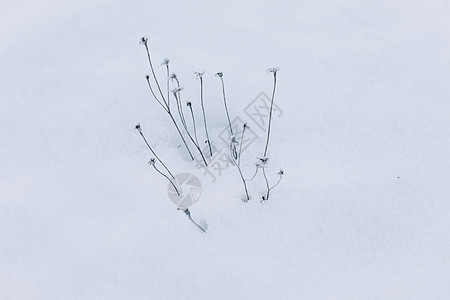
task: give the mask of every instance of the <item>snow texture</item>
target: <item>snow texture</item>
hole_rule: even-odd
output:
[[[2,0],[0,18],[0,299],[450,299],[450,187],[449,182],[450,154],[450,5],[448,1],[355,1],[175,1],[40,1]],[[271,94],[272,75],[265,72],[269,67],[280,67],[275,103],[279,109],[273,118],[268,171],[273,182],[280,167],[285,171],[284,179],[272,192],[269,202],[261,205],[260,198],[265,190],[261,173],[249,186],[252,199],[243,204],[244,191],[237,169],[230,166],[214,179],[191,162],[169,118],[150,95],[144,76],[149,73],[144,47],[137,42],[147,34],[158,76],[163,78],[166,70],[160,64],[167,56],[183,87],[183,101],[191,101],[195,110],[199,140],[205,140],[199,94],[199,82],[193,71],[203,72],[205,108],[212,144],[226,154],[227,148],[219,136],[228,125],[222,100],[220,80],[213,74],[223,71],[231,120],[249,121],[252,142],[243,153],[242,168],[251,177],[253,162],[264,154],[265,132],[244,111],[260,93]],[[208,224],[208,231],[202,234],[168,198],[167,181],[147,165],[151,154],[134,128],[138,122],[158,155],[174,173],[194,173],[202,183],[202,196],[190,210],[194,220]]]

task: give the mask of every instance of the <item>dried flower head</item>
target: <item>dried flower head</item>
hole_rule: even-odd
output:
[[[139,42],[142,46],[143,45],[147,44],[148,40],[149,39],[145,36],[141,38]]]
[[[219,72],[214,75],[221,78],[222,76],[223,78],[223,73],[221,72]]]
[[[243,128],[250,128],[247,123],[244,123],[243,126]]]
[[[176,97],[176,94],[180,92],[180,91],[184,89],[181,87],[180,88],[176,88],[172,90],[172,92]]]
[[[145,76],[146,80],[149,80],[150,76],[148,75]]]
[[[156,161],[155,158],[151,158],[149,162],[147,163],[152,166],[155,165]]]
[[[278,173],[281,177],[282,176],[284,175],[284,172],[281,168]]]
[[[135,127],[136,130],[140,133],[142,131],[140,123],[138,123]]]
[[[205,71],[201,72],[194,72],[199,80],[200,79],[202,78],[202,77],[205,73]]]
[[[187,101],[186,104],[189,108],[190,107],[192,106],[192,103],[189,101]]]
[[[177,78],[177,75],[174,73],[172,73],[169,78],[169,79],[174,80],[178,79]]]
[[[269,73],[269,72],[272,73],[276,74],[279,70],[279,68],[277,67],[272,67],[274,68],[270,68],[266,71]]]
[[[260,168],[263,168],[267,166],[268,162],[268,157],[264,157],[262,158],[256,158],[259,160],[257,164],[256,162],[256,166]]]
[[[161,65],[166,65],[166,67],[169,63],[171,61],[167,58],[164,58],[163,63],[162,61]]]

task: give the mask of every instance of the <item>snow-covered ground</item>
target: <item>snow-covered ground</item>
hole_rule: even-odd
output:
[[[2,0],[0,16],[0,299],[450,299],[450,249],[450,124],[450,1],[134,1],[30,1]],[[249,185],[253,199],[246,204],[241,201],[244,191],[236,168],[226,168],[214,180],[191,162],[166,114],[150,96],[144,76],[149,72],[144,49],[137,41],[146,34],[160,77],[165,73],[159,63],[167,56],[185,88],[183,96],[195,105],[199,134],[204,140],[197,79],[192,71],[205,71],[205,103],[211,138],[216,146],[226,152],[226,147],[219,136],[227,126],[219,79],[213,75],[221,70],[224,74],[231,117],[248,121],[258,137],[243,154],[244,172],[251,174],[252,163],[264,150],[264,131],[253,123],[244,110],[262,92],[271,94],[272,77],[264,72],[270,67],[280,67],[275,102],[283,112],[274,116],[269,155],[272,174],[283,168],[286,174],[266,205],[258,201],[265,188],[261,176]],[[189,172],[199,177],[203,187],[201,199],[191,210],[193,217],[209,224],[204,235],[168,200],[167,182],[146,164],[151,155],[133,126],[139,122],[155,150],[175,173]]]

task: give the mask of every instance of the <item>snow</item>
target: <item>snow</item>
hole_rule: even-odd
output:
[[[0,141],[0,299],[449,299],[450,212],[449,160],[450,64],[450,4],[446,1],[170,1],[3,1],[0,16]],[[265,187],[261,176],[249,184],[252,200],[243,204],[244,191],[236,168],[226,168],[214,182],[190,161],[167,114],[151,98],[144,77],[149,72],[144,49],[137,41],[146,34],[159,75],[164,77],[163,59],[168,57],[184,88],[183,99],[193,101],[199,135],[204,139],[199,96],[199,83],[193,71],[204,72],[205,104],[211,140],[220,149],[227,150],[219,136],[227,126],[219,79],[213,75],[220,71],[224,73],[230,116],[247,121],[259,138],[243,153],[243,171],[251,175],[253,162],[264,153],[264,133],[243,111],[261,93],[271,94],[272,76],[264,71],[271,67],[280,67],[275,102],[283,112],[273,120],[269,152],[271,173],[283,169],[286,174],[266,205],[259,202]],[[133,128],[138,122],[157,153],[174,173],[194,173],[204,186],[199,202],[190,209],[193,219],[208,223],[207,233],[202,233],[168,200],[167,182],[146,164],[152,155]]]

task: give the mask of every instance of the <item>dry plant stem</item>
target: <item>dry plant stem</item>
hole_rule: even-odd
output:
[[[201,102],[202,109],[204,122],[205,129],[206,135],[207,140],[206,141],[208,145],[210,152],[210,156],[212,156],[212,150],[210,141],[208,133],[206,116],[204,108],[203,95],[203,79],[201,75],[199,75],[200,82]]]
[[[280,175],[278,180],[276,184],[269,188],[271,189],[268,190],[273,190],[280,182],[282,178],[282,175]]]
[[[186,123],[183,110],[181,103],[181,96],[180,92],[178,92],[176,93],[179,95],[174,94],[177,104],[178,112],[184,128],[185,128],[186,132],[188,132]],[[176,84],[177,82],[177,87],[178,91],[182,90],[181,89],[180,84],[178,78],[175,78]]]
[[[151,93],[155,99],[163,108],[169,115],[177,130],[186,148],[191,159],[191,160],[195,160],[182,134],[170,110],[169,103],[165,100],[163,95],[162,97],[164,104],[160,101],[152,89],[150,81],[149,76],[145,76],[148,84],[149,89]],[[145,45],[149,60],[149,63],[154,77],[159,89],[159,85],[156,79],[156,78],[151,61],[150,54],[148,50],[147,42],[143,44]],[[168,66],[167,67],[167,71],[169,71]]]
[[[224,102],[224,104],[227,116],[228,121],[231,134],[232,136],[233,134],[233,132],[231,123],[227,106],[225,90],[224,81],[222,76],[219,78],[221,79],[222,87],[222,91]]]
[[[246,128],[246,126],[243,126],[243,130],[242,132],[240,145],[239,149],[238,162],[238,166],[240,166],[240,161],[241,157],[242,147],[244,135]]]
[[[177,193],[178,196],[180,196],[180,194],[177,188],[170,178],[159,170],[155,165],[156,164],[152,164],[152,165],[156,171],[166,178],[171,184],[174,188]]]
[[[185,122],[182,121],[184,128],[188,136],[197,149],[201,156],[205,164],[206,167],[207,165],[207,163],[201,150],[199,146],[198,142],[196,142],[190,133],[187,127]],[[180,98],[180,94],[179,90],[181,89],[179,89],[173,93],[174,96],[178,106],[181,107]],[[178,110],[181,111],[180,118],[183,118],[184,120],[184,115],[182,114],[182,110]],[[193,119],[194,125],[195,127],[195,119]],[[193,117],[193,112],[192,115]]]
[[[174,118],[172,114],[169,109],[168,113],[178,132],[188,152],[190,156],[191,160],[194,160],[194,158],[184,138]]]
[[[184,212],[188,217],[190,221],[198,227],[201,231],[205,232],[207,231],[203,228],[197,223],[193,220],[190,214],[190,211],[187,209],[185,209]]]
[[[267,177],[265,172],[265,168],[263,166],[262,172],[263,170],[263,174],[265,181],[267,189],[267,193],[265,197],[266,198],[262,198],[267,201],[268,199],[269,201],[269,196],[271,188],[270,188]]]
[[[154,151],[149,144],[142,132],[139,132],[144,141],[152,153],[155,157],[163,166],[165,168],[172,178],[173,179],[175,178],[168,168],[167,167],[161,160]]]
[[[150,53],[148,46],[148,41],[145,41],[144,44],[146,51],[150,68],[152,72],[152,74],[158,89],[162,98],[165,103],[167,103],[164,98],[165,98],[158,81],[154,70],[151,58]]]
[[[276,86],[276,72],[277,71],[273,72],[274,78],[273,92],[272,94],[270,110],[269,115],[269,122],[268,126],[267,139],[264,153],[264,157],[266,157],[269,143],[270,132],[271,128],[271,124],[273,108],[274,99]]]
[[[234,146],[233,140],[230,145],[230,154],[233,160],[233,161],[237,168],[239,172],[241,179],[243,182],[244,187],[246,194],[247,201],[251,200],[250,199],[247,186],[246,181],[243,175],[240,165],[240,159],[242,146],[240,149],[239,153],[237,153],[237,157],[234,156],[233,153],[236,149],[235,144]],[[241,136],[241,145],[242,143],[245,131],[245,125],[243,128],[243,132]]]
[[[192,107],[192,105],[189,105],[190,110],[192,118],[193,123],[193,127],[194,131],[195,141],[193,139],[192,141],[198,150],[205,164],[206,167],[207,165],[207,163],[205,158],[200,148],[198,141],[196,132],[195,119]],[[188,134],[189,136],[191,135],[189,134]],[[192,137],[191,138],[192,140]]]
[[[146,76],[146,80],[150,91],[153,96],[157,102],[161,105],[166,112],[168,112],[167,106],[168,107],[167,103],[164,102],[164,104],[160,102],[160,101],[156,96],[152,88],[149,80],[149,76]]]

